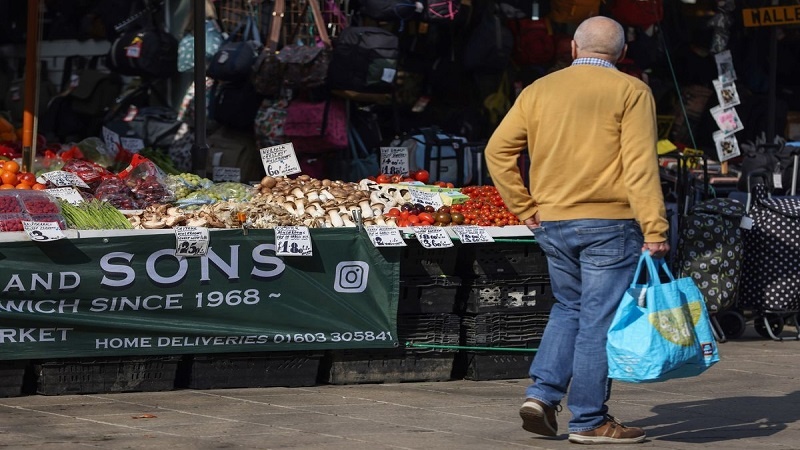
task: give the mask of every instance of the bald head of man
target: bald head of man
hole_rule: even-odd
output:
[[[624,30],[620,24],[612,19],[602,16],[597,16],[584,20],[577,28],[572,39],[572,53],[573,59],[590,57],[603,59],[614,64],[624,57],[626,49]]]

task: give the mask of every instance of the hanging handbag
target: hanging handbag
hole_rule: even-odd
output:
[[[279,145],[285,142],[284,126],[287,114],[288,101],[282,98],[277,100],[267,99],[263,100],[257,113],[254,123],[254,132],[258,148],[264,148]]]
[[[256,61],[253,72],[252,82],[257,92],[270,97],[274,97],[280,94],[283,83],[283,67],[277,56],[277,50],[280,38],[283,17],[285,10],[285,4],[284,0],[276,0],[275,3],[267,44],[262,51]]]
[[[320,9],[319,4],[315,1],[311,1],[306,4],[306,9],[310,6],[314,23],[313,26],[318,36],[313,37],[314,42],[306,44],[295,42],[301,23],[297,24],[290,40],[291,43],[284,46],[277,55],[278,60],[283,64],[285,86],[291,89],[312,89],[325,84],[331,57],[332,46]]]
[[[125,32],[112,43],[109,52],[109,68],[122,75],[161,79],[170,77],[177,72],[178,46],[178,40],[168,32],[154,25],[151,29]]]
[[[255,19],[248,13],[245,18],[222,44],[211,60],[207,72],[208,76],[218,81],[224,81],[239,82],[248,80],[250,77],[262,46],[258,28]],[[232,40],[243,30],[240,42]]]
[[[287,141],[292,142],[296,152],[301,153],[320,153],[347,148],[348,142],[346,113],[344,101],[336,98],[330,98],[322,102],[312,102],[301,100],[294,100],[289,104],[284,128],[284,132]]]
[[[607,349],[609,378],[634,383],[662,381],[670,379],[697,376],[719,361],[719,355],[703,296],[690,277],[675,279],[664,260],[658,260],[658,267],[648,252],[643,250],[632,284],[623,297],[608,331]],[[646,267],[647,284],[637,284],[643,267]],[[661,283],[658,271],[667,276],[669,282]]]
[[[178,47],[178,54],[177,67],[179,72],[186,72],[191,71],[194,67],[194,43],[195,41],[193,33],[187,33],[181,40]],[[219,49],[223,41],[223,37],[220,29],[215,20],[210,18],[205,20],[205,33],[206,41],[205,56],[207,61],[211,59]]]

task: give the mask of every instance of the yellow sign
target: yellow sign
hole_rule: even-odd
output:
[[[755,8],[743,9],[743,22],[745,27],[778,26],[792,24],[800,24],[800,6],[774,6],[776,7]]]

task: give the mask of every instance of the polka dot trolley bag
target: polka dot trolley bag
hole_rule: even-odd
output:
[[[752,308],[761,312],[790,312],[800,310],[800,197],[770,197],[767,185],[759,184],[752,187],[751,203],[747,213],[751,223],[746,224],[744,233],[745,255],[740,291],[740,305],[744,308]]]
[[[709,314],[715,314],[729,309],[736,304],[739,283],[742,272],[743,247],[744,243],[740,224],[745,212],[745,205],[737,200],[722,198],[716,198],[697,203],[683,219],[678,242],[677,265],[679,277],[691,277],[703,295]]]

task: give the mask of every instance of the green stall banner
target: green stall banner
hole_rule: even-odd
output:
[[[399,293],[399,250],[391,248],[375,249],[365,232],[352,229],[311,229],[312,256],[277,256],[273,230],[212,230],[207,255],[198,257],[175,257],[176,239],[174,234],[117,234],[106,237],[70,239],[39,243],[30,241],[0,242],[0,360],[106,356],[377,348],[398,347],[396,324]]]

